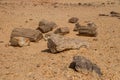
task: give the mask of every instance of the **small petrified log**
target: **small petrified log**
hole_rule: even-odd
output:
[[[93,37],[97,36],[97,32],[95,27],[91,27],[88,26],[84,27],[80,27],[79,31],[79,35],[92,36]]]

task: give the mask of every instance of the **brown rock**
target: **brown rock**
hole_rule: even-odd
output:
[[[79,49],[84,46],[87,47],[89,46],[87,42],[81,41],[80,39],[74,38],[69,38],[56,34],[52,34],[51,36],[50,34],[47,45],[50,51],[53,53],[61,52],[61,51],[73,49]]]
[[[31,29],[21,28],[17,28],[13,29],[13,30],[11,34],[11,38],[16,37],[20,37],[29,38],[30,40],[30,41],[34,42],[38,41],[43,38],[42,33],[40,31]]]
[[[69,23],[74,23],[78,22],[79,19],[77,17],[73,17],[69,19]]]
[[[48,20],[43,20],[39,22],[39,27],[36,29],[39,30],[43,33],[46,33],[53,30],[53,29],[57,27],[56,23],[47,21]]]
[[[57,29],[56,29],[54,33],[56,34],[60,34],[64,35],[69,33],[70,31],[68,27],[62,27]]]

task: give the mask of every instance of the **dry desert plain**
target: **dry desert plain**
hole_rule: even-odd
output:
[[[0,80],[120,80],[120,18],[116,17],[103,16],[99,16],[99,14],[108,14],[112,11],[115,11],[120,13],[120,0],[0,0]],[[14,28],[28,28],[35,29],[37,28],[39,23],[42,19],[45,19],[50,21],[54,21],[58,26],[59,27],[69,27],[70,31],[70,33],[64,36],[75,38],[79,38],[83,40],[87,41],[91,44],[90,45],[88,49],[81,48],[80,50],[70,50],[66,51],[56,54],[49,53],[44,51],[47,47],[47,42],[43,39],[38,42],[34,43],[33,42],[29,45],[31,46],[21,47],[17,47],[7,46],[8,42],[9,43],[11,32]],[[103,74],[100,78],[93,74],[92,73],[88,74],[79,73],[70,68],[69,67],[70,64],[73,58],[73,56],[74,56],[78,55],[83,56],[95,63],[100,67]],[[68,23],[68,19],[72,17],[77,17],[79,18],[79,22],[90,21],[94,22],[97,26],[97,30],[98,34],[96,37],[92,37],[78,36],[76,32],[73,32],[74,24]],[[86,4],[91,4],[89,5]]]

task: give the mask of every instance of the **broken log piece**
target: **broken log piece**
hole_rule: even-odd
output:
[[[70,64],[70,68],[73,68],[75,71],[84,73],[93,72],[94,71],[95,72],[100,76],[102,76],[102,74],[101,70],[97,65],[93,63],[89,60],[82,56],[74,56],[73,59],[72,63]]]
[[[48,20],[43,20],[39,22],[39,27],[36,29],[39,30],[43,33],[46,33],[53,30],[53,29],[57,27],[56,23],[47,21]]]
[[[84,47],[88,48],[89,44],[88,43],[77,38],[71,38],[65,37],[61,35],[55,34],[51,34],[53,35],[50,35],[47,41],[48,41],[47,44],[47,45],[49,49],[52,53],[56,53],[61,52],[66,50],[77,49],[81,49],[79,48]]]
[[[95,27],[91,27],[88,26],[84,27],[80,27],[79,30],[79,35],[82,35],[94,37],[97,36],[97,32]]]
[[[77,23],[76,22],[75,27],[73,31],[78,31],[79,33],[79,35],[84,36],[88,36],[93,37],[97,36],[97,30],[96,25],[92,22],[85,22],[82,24]]]
[[[57,29],[56,29],[54,33],[57,34],[59,34],[64,35],[69,33],[70,31],[68,27],[62,27]]]
[[[15,47],[20,46],[18,47],[29,46],[30,45],[30,41],[29,38],[21,37],[12,37],[10,40],[10,45],[13,46],[17,46]]]
[[[11,34],[11,38],[16,37],[22,37],[29,38],[31,42],[36,42],[43,38],[43,37],[42,33],[38,30],[29,29],[25,28],[17,28],[13,29],[13,30]]]

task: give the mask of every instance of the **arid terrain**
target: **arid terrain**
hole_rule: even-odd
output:
[[[100,80],[120,80],[120,18],[115,17],[103,16],[99,16],[99,14],[109,14],[111,11],[115,11],[120,13],[120,0],[0,0],[0,80]],[[89,41],[90,45],[88,49],[81,48],[80,50],[70,50],[58,53],[59,54],[54,54],[44,51],[49,48],[47,48],[47,43],[48,42],[43,39],[38,42],[34,43],[34,42],[30,43],[30,46],[22,47],[16,47],[8,46],[9,41],[10,39],[11,31],[15,28],[26,28],[35,29],[37,28],[39,23],[42,19],[44,19],[55,22],[58,26],[59,27],[69,27],[70,31],[70,33],[64,36],[75,38],[79,38],[82,40]],[[78,55],[83,56],[95,63],[100,67],[103,74],[100,78],[93,74],[92,73],[88,74],[79,73],[70,68],[69,67],[70,64],[73,58],[73,56],[74,56]],[[96,37],[92,37],[78,36],[76,32],[73,32],[74,24],[68,23],[68,19],[72,18],[70,17],[75,17],[79,18],[79,22],[90,21],[94,22],[97,26],[97,30],[98,34]]]

